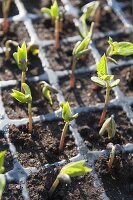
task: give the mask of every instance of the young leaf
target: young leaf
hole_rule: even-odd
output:
[[[117,79],[111,83],[110,86],[111,88],[115,87],[120,83],[120,79]]]
[[[48,86],[44,86],[42,89],[42,93],[44,97],[48,100],[51,105],[53,105],[52,97],[51,96],[51,92]]]
[[[133,43],[127,42],[114,42],[112,38],[110,37],[108,42],[110,45],[110,49],[109,54],[110,56],[115,55],[129,56],[133,54]]]
[[[88,3],[84,6],[82,8],[83,14],[80,19],[82,20],[86,20],[90,17],[93,17],[94,16],[97,9],[99,5],[99,1],[95,1]]]
[[[70,176],[71,177],[73,177],[80,176],[92,171],[93,170],[89,168],[84,166],[85,162],[85,160],[80,160],[82,161],[74,162],[70,163],[66,165],[61,169],[60,174],[66,174]]]
[[[107,59],[105,53],[101,58],[98,64],[97,65],[97,69],[98,77],[100,78],[105,75],[108,75],[107,66]]]
[[[3,151],[1,152],[0,153],[0,174],[4,172],[5,168],[4,170],[4,159],[6,152],[7,151]]]
[[[56,0],[54,0],[54,2],[52,6],[51,7],[51,12],[52,18],[56,19],[57,18],[59,17],[59,12],[58,5]]]
[[[103,87],[106,87],[106,82],[98,77],[94,76],[90,78],[92,79],[91,80],[97,84]]]
[[[0,174],[0,199],[2,199],[2,194],[4,190],[6,183],[6,179],[4,174]]]
[[[66,123],[67,122],[73,121],[72,120],[77,118],[78,117],[78,113],[77,113],[74,115],[72,115],[72,114],[69,103],[67,102],[62,102],[61,104],[60,102],[60,107],[62,107],[62,117]]]
[[[49,8],[43,7],[45,8],[41,8],[41,12],[44,13],[46,13],[51,16],[51,10]]]
[[[76,50],[74,47],[73,55],[75,55],[86,49],[88,46],[90,41],[90,37],[87,36],[86,38],[81,41],[81,42],[76,44]],[[77,46],[77,44],[78,44],[78,45]]]
[[[102,135],[104,135],[107,130],[108,133],[108,138],[110,139],[114,137],[116,132],[116,123],[115,123],[113,115],[111,117],[106,120],[103,124],[101,129],[100,130],[99,134]]]

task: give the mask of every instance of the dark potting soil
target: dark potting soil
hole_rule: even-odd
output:
[[[1,31],[0,34],[1,47],[3,47],[5,43],[7,40],[11,40],[16,41],[21,44],[22,43],[25,41],[25,42],[29,42],[30,41],[28,33],[24,24],[22,23],[24,22],[19,22],[15,21],[17,22],[10,22],[10,24],[9,31],[5,34],[4,35]]]
[[[11,86],[2,90],[2,100],[3,100],[6,113],[10,119],[18,119],[28,117],[28,115],[27,104],[24,104],[20,103],[11,96],[10,94],[12,91],[12,89],[16,89],[20,91],[20,83],[19,85],[15,87],[11,87]],[[52,107],[47,100],[42,97],[41,99],[40,96],[39,91],[37,83],[33,82],[28,83],[28,84],[31,90],[33,101],[32,108],[32,112],[33,116],[44,115],[55,111],[59,108],[59,104],[57,100],[56,95],[52,93],[53,105]]]
[[[95,166],[98,173],[99,177],[102,181],[103,182],[103,186],[108,197],[112,200],[117,200],[121,199],[126,200],[132,200],[133,190],[133,186],[132,188],[133,182],[133,155],[131,154],[127,155],[119,155],[115,157],[113,165],[111,171],[109,171],[108,164],[108,159],[102,157],[96,162]]]
[[[104,37],[106,38],[95,40],[94,42],[96,46],[96,47],[99,51],[102,56],[106,51],[109,46],[108,42],[109,38],[110,37]],[[127,42],[131,42],[131,39],[129,34],[124,34],[122,33],[115,36],[112,36],[113,41],[120,42],[125,42],[123,41]],[[131,56],[124,56],[126,57],[122,56],[111,56],[118,61],[121,60],[126,60],[133,59],[133,58],[132,54]]]
[[[70,70],[71,69],[72,61],[72,52],[75,45],[75,43],[62,43],[61,48],[57,51],[52,45],[45,47],[46,56],[49,62],[51,68],[56,71]],[[95,64],[95,61],[91,52],[88,52],[88,53],[85,58],[86,59],[81,59],[77,61],[76,68],[77,69],[84,67],[87,67]]]
[[[76,199],[84,200],[88,200],[86,199],[93,200],[99,200],[103,199],[99,196],[102,194],[102,188],[101,190],[94,188],[93,181],[94,181],[92,175],[90,174],[89,173],[84,176],[76,178],[72,178],[72,181],[70,185],[67,185],[64,183],[59,184],[52,197],[50,198],[49,199],[48,192],[51,186],[59,172],[58,170],[58,172],[52,169],[46,170],[46,169],[43,171],[38,172],[40,173],[31,176],[28,180],[28,186],[30,197],[31,199],[36,200],[41,200],[45,199],[48,200],[52,199],[57,200],[78,200]],[[36,185],[39,187],[34,187],[34,185]]]
[[[67,160],[74,156],[78,154],[74,140],[74,139],[69,130],[65,138],[65,145],[64,150],[63,152],[59,152],[59,143],[63,127],[64,127],[64,122],[60,121],[54,121],[50,122],[38,123],[33,126],[33,133],[29,134],[27,129],[26,126],[23,126],[18,129],[13,125],[10,126],[10,131],[9,136],[11,141],[15,146],[17,150],[18,154],[18,158],[21,164],[25,167],[30,167],[28,166],[35,167],[39,167],[45,165],[43,164],[52,163],[65,159]]]
[[[24,198],[22,196],[22,190],[19,184],[13,183],[7,183],[3,194],[2,196],[2,200],[24,200]]]
[[[101,150],[105,149],[108,143],[112,142],[113,144],[117,144],[124,145],[128,143],[132,143],[133,141],[133,126],[130,122],[125,113],[119,108],[112,108],[108,109],[108,110],[106,119],[112,115],[114,115],[114,119],[116,123],[117,127],[117,131],[114,138],[112,139],[108,139],[107,134],[103,136],[100,136],[99,133],[100,128],[98,124],[99,124],[100,114],[101,116],[102,111],[98,111],[86,113],[81,113],[76,120],[78,126],[78,130],[84,140],[85,143],[90,150]]]
[[[11,52],[11,58],[8,60],[2,59],[6,56],[3,54],[1,54],[0,57],[0,79],[1,81],[12,80],[19,80],[20,82],[21,78],[21,71],[18,67],[15,60],[14,61],[13,55],[12,57],[13,52]],[[34,76],[37,76],[43,73],[44,71],[42,67],[41,61],[40,60],[38,56],[34,56],[30,53],[28,56],[28,70],[26,74],[28,79],[29,78],[30,78]],[[14,52],[16,51],[15,49]]]
[[[97,90],[93,90],[94,84],[91,80],[92,73],[87,73],[89,74],[85,74],[75,75],[76,79],[76,84],[75,89],[70,89],[70,82],[69,78],[64,78],[60,79],[60,86],[64,96],[65,96],[65,100],[69,102],[71,107],[82,107],[92,105],[94,105],[98,103],[102,103],[104,102],[105,88],[98,87]],[[115,92],[111,91],[111,99],[115,98],[114,93]]]
[[[54,32],[55,28],[54,27],[54,23],[53,25],[50,18],[45,18],[43,15],[41,18],[33,20],[33,24],[37,34],[40,40],[54,40],[55,36],[54,38]],[[61,40],[67,37],[69,37],[73,36],[78,35],[78,33],[74,24],[73,21],[72,17],[68,16],[66,16],[64,17],[63,26],[63,30],[61,34],[60,32],[60,43],[61,41]]]
[[[14,2],[12,1],[11,0],[11,5],[9,11],[8,17],[11,17],[19,14],[18,10]],[[0,2],[0,18],[3,18],[2,6],[2,2]]]
[[[119,85],[125,96],[133,96],[133,65],[129,66],[127,66],[113,69],[112,72],[113,70],[113,74],[115,74],[115,77],[120,79],[120,83]]]
[[[13,159],[11,154],[9,150],[9,147],[5,139],[1,134],[0,137],[0,153],[2,151],[6,151],[5,160],[4,158],[4,163],[5,171],[3,172],[7,172],[13,169]]]

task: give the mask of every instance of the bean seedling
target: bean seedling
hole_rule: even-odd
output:
[[[18,101],[21,103],[26,103],[28,104],[28,108],[29,122],[29,133],[32,133],[32,97],[31,92],[29,87],[26,83],[22,83],[22,87],[24,91],[24,93],[18,91],[13,89],[11,95],[13,97]]]
[[[2,0],[2,11],[4,20],[3,21],[3,32],[6,33],[7,33],[9,26],[8,16],[11,3],[11,0]]]
[[[2,194],[4,190],[6,183],[6,179],[4,174],[1,174],[5,171],[4,164],[4,159],[6,152],[7,151],[3,151],[1,152],[0,153],[0,199],[2,199]]]
[[[19,45],[18,48],[17,52],[13,53],[13,56],[17,64],[19,69],[22,70],[21,83],[21,92],[23,91],[22,84],[25,83],[26,76],[27,66],[27,53],[26,44],[24,41],[20,49]]]
[[[103,124],[101,128],[99,133],[100,135],[104,135],[106,132],[107,130],[108,135],[108,139],[110,139],[114,137],[116,132],[116,124],[114,120],[114,116],[112,114],[111,117],[107,119],[106,120]]]
[[[91,80],[97,84],[105,88],[106,88],[105,102],[104,105],[103,111],[101,115],[99,124],[101,127],[103,123],[104,123],[106,115],[108,105],[110,97],[110,90],[118,85],[120,81],[120,79],[118,79],[112,82],[112,81],[114,77],[114,75],[110,75],[108,74],[107,59],[106,55],[104,54],[101,58],[99,63],[97,65],[97,73],[98,77],[95,76],[91,77]]]
[[[78,41],[75,46],[72,53],[73,55],[72,65],[71,70],[72,70],[70,80],[70,88],[72,88],[72,90],[75,86],[75,77],[74,73],[77,62],[81,57],[82,56],[86,55],[90,49],[88,48],[90,47],[88,47],[91,40],[91,36],[87,36],[87,37],[82,40],[83,41]]]
[[[53,103],[52,96],[51,97],[51,92],[58,93],[58,91],[50,85],[44,81],[41,81],[39,84],[39,90],[41,90],[41,92],[42,96],[48,100],[52,107]]]
[[[63,129],[60,142],[59,149],[61,151],[63,150],[64,146],[65,135],[67,134],[68,127],[71,121],[77,118],[78,117],[78,113],[77,113],[74,115],[72,114],[69,103],[67,102],[62,102],[61,104],[60,102],[60,106],[62,109],[62,117],[65,122],[65,125]]]
[[[66,165],[62,168],[56,179],[51,187],[49,191],[49,196],[51,197],[53,193],[57,187],[60,182],[64,182],[68,184],[72,183],[71,182],[71,178],[74,177],[76,177],[81,176],[87,173],[93,171],[89,168],[84,166],[85,164],[85,160],[80,160],[82,161],[73,162]]]
[[[92,36],[94,26],[94,22],[91,23],[90,32],[87,25],[87,21],[89,18],[94,16],[99,5],[99,2],[98,1],[94,1],[92,2],[91,2],[85,5],[82,9],[83,13],[81,17],[80,16],[79,20],[76,20],[76,25],[78,29],[79,33],[83,39],[89,35]]]
[[[62,16],[62,12],[60,12],[58,5],[56,0],[54,0],[53,5],[52,4],[51,8],[47,8],[45,7],[41,9],[41,12],[46,13],[51,17],[53,23],[54,21],[55,25],[55,48],[58,49],[60,48],[59,39],[59,32],[61,32],[62,26],[62,22],[63,18]]]

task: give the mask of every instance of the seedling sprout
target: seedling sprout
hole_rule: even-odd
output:
[[[23,42],[21,49],[18,45],[18,49],[17,52],[13,53],[13,56],[17,64],[19,69],[22,70],[21,83],[21,92],[23,92],[23,89],[22,84],[25,83],[26,76],[27,66],[27,51],[25,42]]]
[[[6,152],[7,151],[3,151],[1,152],[0,153],[0,199],[2,199],[2,194],[4,190],[6,183],[6,179],[4,174],[1,174],[5,171],[4,164],[4,159]]]
[[[118,85],[120,81],[120,79],[118,79],[112,82],[112,81],[114,77],[114,75],[109,75],[108,73],[107,62],[107,58],[105,54],[101,57],[100,61],[97,65],[97,73],[98,77],[94,76],[95,77],[91,77],[91,80],[97,84],[105,88],[106,88],[106,93],[104,106],[103,111],[101,115],[99,124],[101,127],[103,123],[104,123],[106,115],[108,105],[110,97],[110,90]]]
[[[39,90],[41,90],[41,92],[42,96],[48,100],[52,107],[53,103],[52,96],[51,97],[51,92],[58,93],[58,91],[50,85],[44,81],[41,81],[39,84]]]
[[[54,0],[53,5],[52,4],[51,8],[47,8],[45,7],[41,9],[41,12],[46,13],[51,17],[53,23],[54,21],[55,25],[55,48],[58,49],[60,48],[59,39],[59,32],[61,32],[62,26],[62,19],[63,21],[62,17],[63,19],[62,14],[62,12],[60,12],[58,5],[56,0]]]
[[[109,170],[110,172],[115,158],[116,150],[116,146],[111,143],[110,143],[107,145],[111,147],[110,156],[109,154],[109,159],[108,164]]]
[[[64,143],[65,137],[67,133],[68,127],[71,121],[77,118],[78,117],[78,113],[77,113],[74,115],[72,114],[69,103],[67,102],[63,102],[59,104],[61,105],[60,106],[62,109],[62,117],[65,122],[65,125],[63,129],[60,142],[59,149],[61,151],[62,151],[64,147]]]
[[[112,114],[111,117],[107,119],[106,120],[103,124],[101,128],[99,133],[100,135],[104,135],[106,132],[107,130],[108,134],[108,139],[110,139],[114,137],[116,132],[116,124],[114,120],[114,116]]]
[[[11,3],[11,0],[2,0],[2,9],[4,21],[3,22],[3,32],[6,33],[7,33],[9,26],[8,16]]]
[[[68,184],[72,183],[71,182],[71,178],[74,177],[76,177],[81,176],[87,173],[92,171],[91,169],[83,165],[85,165],[85,160],[80,160],[82,161],[73,162],[66,165],[62,168],[56,179],[51,187],[49,191],[49,196],[51,197],[53,193],[57,187],[60,182],[64,182]]]
[[[11,95],[13,97],[18,101],[21,103],[26,103],[28,104],[28,108],[29,122],[29,133],[32,133],[32,99],[31,92],[29,87],[26,83],[22,83],[22,87],[24,91],[24,93],[18,91],[13,89]]]
[[[70,88],[74,88],[75,86],[75,77],[74,73],[77,62],[81,57],[82,56],[86,55],[90,49],[88,47],[91,40],[91,36],[92,35],[88,36],[81,41],[78,41],[75,46],[72,53],[73,54],[73,58],[71,70],[72,70],[70,80]]]

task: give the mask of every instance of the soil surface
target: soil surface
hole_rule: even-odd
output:
[[[78,118],[76,120],[78,126],[78,130],[85,142],[85,143],[90,150],[102,150],[106,148],[107,144],[111,142],[114,144],[119,144],[121,145],[133,142],[133,126],[128,119],[125,113],[119,108],[115,108],[111,109],[108,109],[107,116],[106,118],[111,117],[109,116],[114,115],[114,119],[116,123],[117,127],[117,131],[114,138],[112,139],[108,139],[107,135],[101,136],[99,134],[100,127],[98,126],[100,117],[102,111],[100,112],[94,111],[96,112],[83,113],[79,114]]]
[[[131,154],[127,155],[120,155],[115,157],[113,165],[111,171],[109,171],[108,164],[108,160],[102,157],[96,162],[95,166],[98,173],[99,177],[103,183],[103,186],[109,199],[113,200],[117,200],[121,199],[126,200],[132,200],[133,190],[133,186],[132,188],[133,182],[133,155]]]
[[[9,183],[8,185],[7,183],[2,197],[2,200],[24,200],[24,198],[22,196],[22,191],[20,185],[19,185],[15,183]]]
[[[72,52],[75,45],[75,43],[62,43],[61,47],[57,52],[53,47],[53,45],[52,45],[45,47],[45,49],[46,55],[50,65],[50,69],[51,68],[56,71],[70,70],[71,68],[73,56],[72,58]],[[87,52],[89,53],[84,58],[77,61],[76,68],[77,69],[84,67],[87,67],[95,64],[95,61],[91,52]],[[52,58],[51,56],[52,54]]]
[[[119,85],[125,96],[133,96],[133,65],[130,66],[117,68],[113,69],[113,74],[115,74],[115,77],[120,79],[120,83]]]
[[[65,100],[69,102],[72,108],[73,107],[78,107],[83,106],[81,107],[92,105],[94,105],[98,103],[103,103],[104,101],[105,89],[100,87],[97,88],[97,90],[95,90],[92,88],[96,86],[95,85],[91,80],[92,73],[88,73],[88,74],[79,75],[75,75],[76,79],[76,84],[75,89],[70,89],[70,85],[69,81],[71,81],[67,78],[64,78],[60,79],[60,86],[62,90],[64,97],[65,95]],[[115,98],[113,91],[111,91],[111,99]]]
[[[40,40],[54,40],[54,32],[55,28],[54,27],[54,23],[53,25],[50,18],[45,18],[43,15],[42,17],[33,21],[33,24],[37,34]],[[73,18],[69,16],[65,16],[64,18],[63,25],[63,30],[60,34],[60,43],[61,41],[61,40],[67,37],[71,37],[72,36],[78,35],[78,33],[74,24],[73,19]]]
[[[36,200],[43,200],[44,198],[47,200],[53,199],[56,200],[78,200],[76,199],[85,200],[89,199],[92,200],[101,200],[100,196],[102,192],[102,189],[101,191],[93,187],[93,178],[89,173],[84,176],[76,178],[72,178],[72,181],[70,185],[66,185],[65,183],[61,183],[56,190],[51,198],[48,197],[48,192],[54,180],[55,180],[58,173],[56,169],[56,171],[52,169],[50,171],[46,170],[42,171],[37,174],[33,175],[34,176],[29,177],[28,182],[28,187],[31,199]],[[38,187],[34,187],[35,183]]]
[[[15,87],[11,87],[5,88],[2,90],[2,100],[3,100],[6,113],[10,119],[18,119],[28,117],[28,115],[27,104],[23,104],[14,99],[10,94],[12,91],[12,89],[15,89],[20,91],[20,83],[19,85]],[[42,97],[40,97],[39,89],[38,88],[38,84],[34,82],[32,83],[33,82],[28,83],[30,82],[26,83],[28,84],[31,90],[33,102],[32,107],[32,112],[33,116],[44,115],[50,113],[59,109],[59,104],[57,100],[56,95],[53,93],[52,92],[53,106],[51,106],[47,100]]]
[[[63,152],[59,152],[58,147],[59,149],[59,143],[63,127],[64,127],[64,122],[60,121],[61,122],[53,121],[51,122],[38,123],[33,126],[33,131],[32,135],[28,133],[27,127],[25,126],[20,127],[19,129],[14,126],[14,125],[10,126],[10,138],[11,142],[15,145],[18,153],[18,158],[21,164],[25,167],[30,167],[28,166],[34,167],[38,167],[42,166],[47,163],[52,163],[63,160],[63,159],[67,159],[67,160],[74,156],[78,154],[74,140],[74,139],[70,132],[68,130],[68,134],[66,135],[65,142],[65,147]]]

